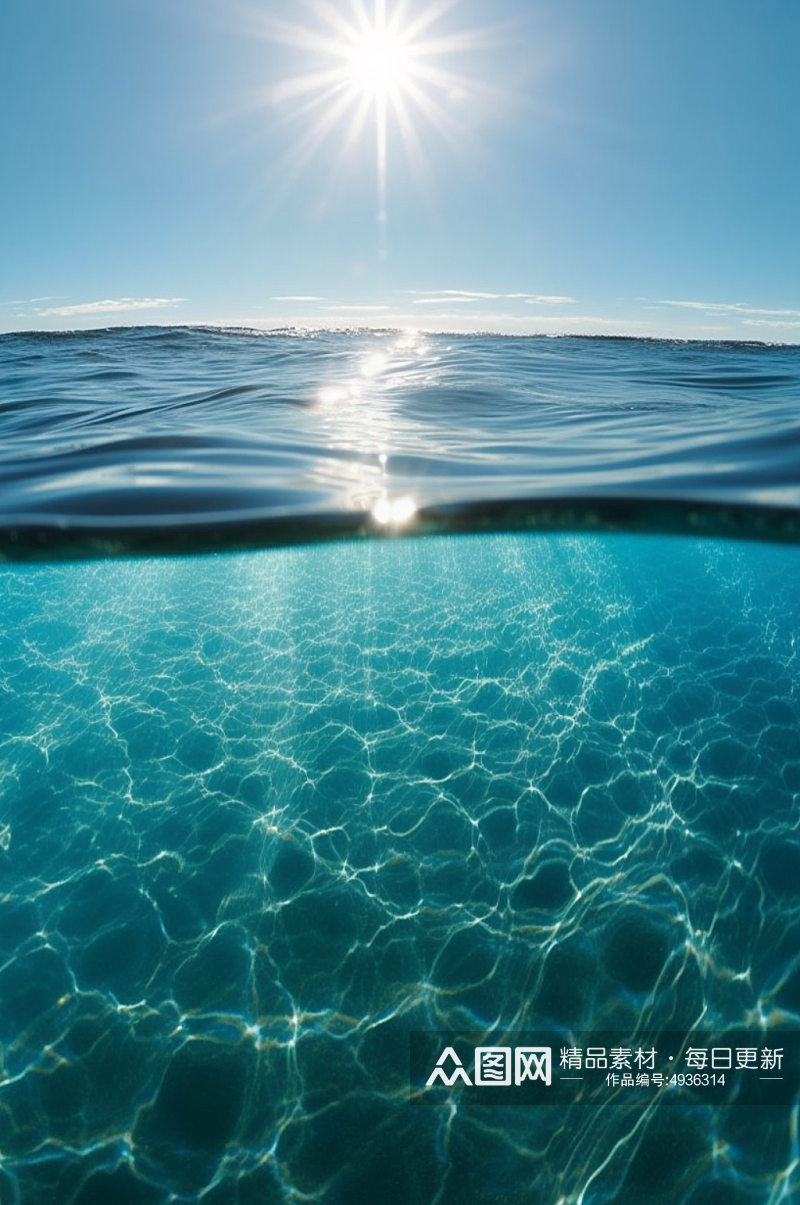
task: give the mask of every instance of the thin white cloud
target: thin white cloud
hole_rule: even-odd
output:
[[[500,298],[503,294],[454,289],[422,290],[398,290],[399,293],[415,297],[447,297],[455,299],[465,298],[466,299],[495,299]]]
[[[45,317],[70,317],[75,315],[114,313],[168,308],[184,302],[186,298],[122,298],[49,308],[37,311],[38,316]]]
[[[576,299],[569,296],[557,295],[529,295],[526,299],[526,304],[539,304],[566,305],[577,304]]]
[[[488,292],[453,289],[441,289],[439,290],[403,290],[402,292],[415,298],[414,304],[432,304],[446,300],[451,303],[466,303],[482,300],[520,300],[528,304],[575,304],[575,298],[562,295],[545,295],[526,292]]]
[[[326,299],[320,296],[306,295],[283,295],[270,298],[272,301],[281,302],[321,302]]]
[[[491,292],[485,292],[451,289],[444,289],[437,292],[424,290],[414,291],[415,295],[424,297],[429,296],[441,296],[450,298],[454,300],[494,300],[512,297],[521,299],[525,294],[507,294]]]
[[[418,305],[468,304],[474,304],[486,298],[469,295],[460,296],[454,295],[441,294],[422,297],[414,297],[411,304]]]
[[[26,299],[19,299],[0,302],[0,306],[32,305],[41,302],[61,299],[62,295],[50,295],[46,296],[42,296]]]
[[[669,300],[663,299],[658,304],[703,311],[710,316],[740,316],[744,318],[761,316],[771,318],[800,318],[800,310],[794,309],[774,309],[755,307],[742,302],[730,303],[717,303],[689,300]]]

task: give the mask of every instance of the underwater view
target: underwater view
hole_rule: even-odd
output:
[[[800,1200],[800,497],[798,348],[624,341],[152,330],[2,337],[0,504],[0,1195],[1,1205],[529,1205],[773,1205]]]

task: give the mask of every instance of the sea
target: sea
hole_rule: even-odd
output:
[[[141,327],[0,337],[0,1204],[35,1205],[795,1205],[800,1203],[800,346],[610,338],[469,336],[444,333]]]

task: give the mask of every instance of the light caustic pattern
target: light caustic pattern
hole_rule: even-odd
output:
[[[422,1029],[477,1031],[494,1045],[506,1030],[635,1031],[638,1022],[675,1029],[761,1024],[800,1014],[800,784],[797,550],[663,539],[502,536],[344,545],[199,559],[4,569],[0,734],[0,1199],[5,1202],[159,1202],[444,1205],[467,1202],[778,1202],[795,1192],[793,1111],[682,1106],[651,1110],[476,1109],[468,1102],[419,1109],[408,1104],[408,1031]]]

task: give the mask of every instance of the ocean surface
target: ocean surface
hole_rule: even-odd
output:
[[[798,1205],[800,1201],[800,347],[601,339],[144,328],[0,338],[0,1205]]]

